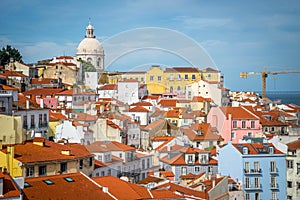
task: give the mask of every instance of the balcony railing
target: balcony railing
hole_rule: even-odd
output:
[[[271,183],[270,186],[271,189],[274,190],[278,190],[279,188],[278,183]]]
[[[247,174],[261,174],[262,173],[260,168],[256,169],[244,169],[244,173]]]
[[[250,185],[245,185],[245,190],[261,190],[262,189],[262,185],[260,184],[252,184]]]
[[[270,168],[270,173],[273,174],[278,174],[278,168]]]

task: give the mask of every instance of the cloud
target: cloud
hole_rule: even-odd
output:
[[[172,19],[174,20],[181,23],[185,26],[189,28],[193,28],[195,29],[199,28],[216,27],[222,27],[231,23],[232,21],[231,19],[227,18],[206,18],[196,17],[182,16],[178,16]]]

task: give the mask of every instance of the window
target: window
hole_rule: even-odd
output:
[[[39,114],[39,127],[43,126],[42,125],[42,114]]]
[[[248,154],[248,148],[247,147],[243,147],[243,154]]]
[[[292,181],[287,181],[287,186],[288,188],[292,188]]]
[[[31,114],[31,128],[35,128],[35,120],[33,119],[35,119],[33,114],[32,116]]]
[[[292,196],[288,195],[287,198],[287,200],[292,200]]]
[[[150,168],[150,159],[148,157],[147,162],[147,168]]]
[[[150,76],[150,81],[154,81],[154,76]]]
[[[200,167],[196,166],[198,167],[195,167],[195,172],[199,172],[200,171]]]
[[[287,160],[287,168],[292,169],[293,167],[293,160]]]
[[[179,73],[177,76],[177,80],[181,80],[181,75]]]
[[[242,121],[242,127],[243,129],[246,128],[246,121]]]
[[[236,136],[234,131],[233,133],[232,131],[231,135],[231,139],[235,139]]]
[[[111,169],[109,169],[107,175],[110,176],[111,176]]]
[[[181,88],[179,85],[177,88],[177,92],[180,92]]]
[[[43,121],[46,126],[47,123],[47,114],[44,114],[44,118]]]
[[[174,79],[174,75],[172,74],[170,74],[170,81],[173,81]]]
[[[187,173],[187,168],[185,167],[181,167],[181,175],[186,175]]]
[[[254,162],[254,170],[255,172],[259,172],[260,168],[260,165],[258,161]]]
[[[260,193],[256,193],[254,194],[255,198],[253,199],[257,200],[260,200]]]
[[[145,160],[142,160],[142,169],[145,169]]]
[[[79,168],[82,169],[83,167],[83,159],[81,159],[79,163]]]
[[[170,93],[174,92],[173,91],[173,86],[170,86]]]
[[[184,79],[187,80],[188,80],[188,74],[185,74]]]
[[[250,193],[246,193],[245,196],[245,200],[250,200]]]
[[[27,116],[25,116],[27,115],[23,116],[23,128],[26,129],[28,128],[27,120]]]
[[[161,82],[161,76],[156,77],[158,78],[158,82]]]
[[[252,132],[248,132],[248,137],[252,137]]]
[[[28,166],[26,169],[26,177],[33,177],[34,175],[34,166]]]
[[[46,174],[46,166],[45,165],[43,166],[39,166],[39,176],[47,175]]]
[[[245,188],[250,188],[250,179],[251,178],[247,177],[245,179]]]
[[[276,188],[276,176],[271,176],[271,180],[270,185],[271,183],[271,188]]]
[[[297,190],[299,190],[300,188],[300,182],[297,182]]]
[[[237,121],[233,121],[233,128],[236,129],[237,127]]]
[[[254,177],[254,187],[256,188],[260,188],[260,181],[259,177]]]
[[[270,172],[276,172],[276,162],[275,161],[271,161],[270,164]]]
[[[272,192],[271,195],[271,200],[277,200],[277,192]]]
[[[89,166],[92,166],[93,164],[93,159],[94,158],[90,157],[89,162]]]
[[[297,174],[299,174],[300,172],[300,163],[297,163]]]
[[[251,127],[252,129],[255,128],[255,121],[251,121]]]
[[[62,162],[60,165],[60,172],[62,173],[67,171],[67,162]]]
[[[192,80],[195,80],[196,79],[196,75],[194,74],[192,74]]]
[[[250,163],[249,162],[245,162],[244,165],[244,170],[245,172],[249,172],[250,170]]]

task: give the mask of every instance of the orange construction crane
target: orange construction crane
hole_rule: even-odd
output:
[[[296,73],[300,73],[300,69],[292,70],[275,71],[266,71],[266,67],[264,67],[264,71],[262,72],[241,72],[240,75],[241,78],[247,78],[249,76],[261,76],[262,78],[262,98],[265,98],[266,96],[266,78],[267,78],[269,74],[275,75],[279,74]]]

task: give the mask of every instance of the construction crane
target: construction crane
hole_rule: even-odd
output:
[[[240,75],[241,78],[247,78],[249,76],[261,76],[262,78],[262,98],[266,98],[266,78],[267,78],[269,74],[275,75],[279,74],[296,73],[300,73],[300,69],[292,70],[275,71],[266,71],[266,67],[264,67],[264,71],[262,72],[241,72]]]

